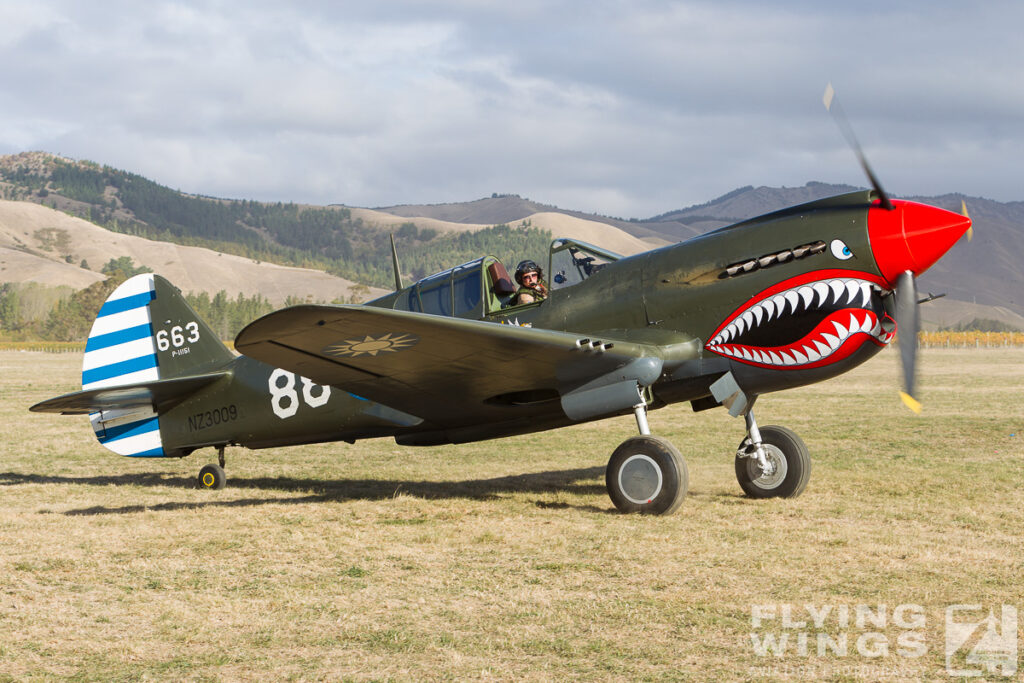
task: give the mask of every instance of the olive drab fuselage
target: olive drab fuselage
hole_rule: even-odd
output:
[[[636,342],[660,347],[665,362],[662,375],[651,387],[652,407],[683,401],[708,400],[710,383],[730,369],[749,391],[758,394],[814,382],[840,374],[873,356],[882,346],[865,338],[852,353],[837,362],[807,369],[761,367],[709,351],[705,345],[717,328],[742,304],[781,281],[814,272],[857,271],[871,278],[879,277],[868,242],[866,197],[857,195],[773,214],[635,256],[608,261],[583,280],[563,286],[552,281],[548,298],[542,302],[504,309],[489,291],[482,292],[482,306],[461,311],[462,316],[497,323],[573,332],[593,337]],[[174,426],[166,441],[184,450],[228,441],[252,448],[408,434],[431,429],[413,415],[394,410],[336,387],[320,387],[301,377],[244,357],[233,362],[231,376],[168,412],[166,424]],[[563,426],[572,422],[553,400],[539,405],[510,407],[510,420],[479,426],[470,436],[480,438]],[[731,265],[831,240],[843,240],[854,257],[839,262],[827,248],[737,275],[726,274]],[[433,277],[372,302],[371,306],[417,310],[418,305],[408,306],[410,294],[428,288]],[[485,291],[491,286],[482,262],[480,283]],[[549,263],[548,272],[555,276],[558,267]]]
[[[650,408],[690,400],[696,410],[721,405],[711,386],[726,375],[750,398],[839,375],[872,357],[893,338],[893,274],[922,252],[908,216],[933,207],[900,203],[900,215],[874,218],[873,194],[865,191],[809,203],[729,226],[677,244],[625,258],[571,239],[554,241],[546,265],[547,299],[509,308],[513,286],[498,259],[487,256],[437,274],[366,304],[364,312],[391,308],[392,328],[358,334],[331,327],[331,310],[349,316],[354,307],[294,306],[256,321],[240,334],[235,344],[275,364],[202,346],[212,334],[167,281],[155,275],[149,285],[160,307],[152,315],[154,365],[175,370],[135,389],[139,400],[83,391],[37,405],[38,410],[102,411],[100,426],[115,435],[121,422],[141,419],[133,406],[150,401],[149,414],[158,414],[161,447],[144,452],[178,457],[205,446],[239,445],[255,448],[389,436],[404,444],[421,445],[477,440],[548,429],[629,412],[629,401],[612,395],[617,382],[639,387]],[[430,324],[423,314],[445,317],[444,339],[455,346],[473,338],[488,340],[479,362],[494,370],[474,386],[471,347],[458,354],[459,375],[445,374],[444,362],[436,366],[439,387],[423,376],[415,377],[429,390],[401,392],[401,384],[382,374],[378,393],[372,360],[429,353]],[[517,340],[555,347],[566,337],[574,348],[549,350],[545,361],[529,368],[531,385],[508,362]],[[446,411],[437,397],[450,388],[479,398],[472,411]],[[936,260],[963,233],[948,227],[949,240],[932,249]],[[302,375],[306,367],[319,378],[350,377],[350,381],[316,383]],[[273,326],[293,320],[289,338],[274,338]],[[206,375],[189,379],[185,365],[195,360]],[[504,326],[499,336],[490,325]]]
[[[591,337],[636,342],[660,347],[665,361],[662,375],[651,387],[652,407],[683,401],[708,400],[710,383],[730,369],[746,389],[755,395],[815,382],[843,373],[877,353],[883,346],[865,335],[853,352],[836,362],[812,368],[764,367],[709,351],[706,346],[714,331],[745,302],[779,282],[811,273],[860,272],[870,278],[879,278],[868,240],[866,195],[840,197],[772,214],[673,245],[608,262],[581,281],[563,287],[553,281],[546,301],[511,308],[487,307],[462,311],[462,315],[507,324],[573,332]],[[186,449],[231,441],[251,448],[396,435],[430,429],[414,417],[333,387],[320,387],[298,376],[243,357],[233,362],[231,377],[168,412],[165,424],[175,426],[165,440]],[[480,438],[562,426],[572,422],[553,400],[539,405],[511,407],[509,411],[529,414],[525,425],[520,414],[507,421],[481,426],[471,435]],[[734,264],[834,240],[845,242],[853,256],[840,262],[826,247],[730,277],[726,270]],[[371,302],[370,306],[405,308],[402,303],[421,283]],[[481,287],[491,286],[481,265]],[[556,274],[557,266],[549,262],[549,279]]]

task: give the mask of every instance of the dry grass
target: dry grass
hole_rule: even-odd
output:
[[[805,495],[792,501],[743,499],[733,474],[732,456],[743,426],[717,410],[694,416],[686,405],[651,413],[652,429],[676,442],[688,459],[692,491],[677,516],[658,518],[614,515],[602,483],[607,455],[636,428],[628,417],[491,443],[424,449],[401,448],[386,440],[228,454],[229,488],[218,493],[194,490],[191,479],[213,453],[200,453],[184,460],[140,461],[113,456],[94,442],[86,420],[28,414],[29,403],[76,388],[79,358],[71,354],[0,352],[4,442],[0,465],[0,680],[477,679],[643,679],[736,680],[783,677],[843,680],[897,678],[947,680],[943,651],[943,609],[954,603],[1021,604],[1024,448],[1024,349],[930,350],[923,357],[925,415],[914,418],[896,399],[896,354],[890,351],[842,379],[760,399],[757,412],[762,424],[786,424],[801,434],[811,449],[815,470]],[[751,643],[753,605],[792,605],[795,613],[806,603],[817,607],[922,605],[927,653],[914,659],[895,654],[899,626],[877,628],[893,645],[888,657],[865,657],[852,644],[866,630],[825,623],[828,636],[850,635],[848,655],[759,657]],[[777,618],[757,633],[782,630]]]

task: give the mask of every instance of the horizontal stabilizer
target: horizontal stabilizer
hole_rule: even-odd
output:
[[[219,379],[231,375],[230,370],[210,373],[138,383],[129,385],[94,389],[73,392],[44,401],[31,406],[30,410],[36,412],[48,412],[68,415],[75,414],[87,414],[114,409],[148,406],[153,407],[158,413],[170,408],[204,387]]]

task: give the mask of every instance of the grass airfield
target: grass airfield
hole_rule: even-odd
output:
[[[686,403],[650,413],[651,431],[674,441],[688,461],[691,491],[677,515],[662,518],[618,515],[604,492],[604,465],[617,443],[637,432],[631,416],[493,442],[423,449],[402,448],[387,440],[254,451],[227,449],[228,489],[202,492],[192,484],[201,465],[216,460],[211,448],[181,460],[134,460],[113,455],[97,444],[85,418],[28,414],[29,404],[79,387],[80,355],[0,351],[0,680],[419,680],[423,679],[610,680],[949,680],[944,652],[946,607],[972,603],[998,612],[1003,603],[1023,609],[1024,550],[1024,349],[924,350],[920,364],[924,414],[914,417],[897,399],[898,355],[893,349],[837,380],[761,398],[756,411],[761,425],[780,424],[796,430],[812,450],[813,472],[806,492],[798,499],[754,501],[742,497],[732,466],[744,424],[719,410],[693,414]],[[981,631],[953,656],[955,667],[981,667],[965,658]],[[786,648],[759,652],[766,639],[786,636]]]

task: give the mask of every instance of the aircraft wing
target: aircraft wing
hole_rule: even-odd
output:
[[[640,359],[650,359],[660,372],[661,360],[656,346],[613,340],[587,339],[585,335],[363,306],[306,305],[284,309],[254,321],[235,338],[236,350],[263,362],[295,372],[318,383],[338,386],[358,395],[442,425],[508,417],[510,408],[554,399]]]

